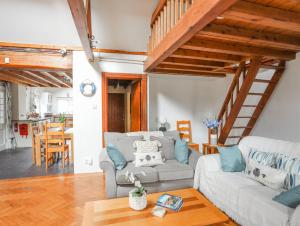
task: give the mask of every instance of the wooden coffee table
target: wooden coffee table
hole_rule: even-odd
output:
[[[191,188],[192,189],[185,189],[151,194],[147,195],[147,208],[141,211],[135,211],[130,208],[128,204],[128,198],[121,198],[88,202],[85,205],[84,216],[82,225],[85,226],[99,225],[104,226],[108,225],[111,226],[150,226],[163,225],[174,226],[181,225],[179,226],[195,225],[223,225],[223,223],[229,222],[229,218],[212,204],[200,193],[196,190]],[[183,197],[183,206],[179,212],[173,212],[168,209],[166,215],[162,218],[156,217],[151,214],[151,212],[159,196],[164,193],[167,193]]]

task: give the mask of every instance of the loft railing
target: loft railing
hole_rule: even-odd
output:
[[[150,54],[159,44],[178,22],[187,12],[191,5],[193,4],[194,0],[161,0],[158,5],[152,17],[151,22],[151,34],[149,38],[148,45],[148,54]]]

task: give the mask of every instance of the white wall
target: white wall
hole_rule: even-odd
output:
[[[254,129],[252,132],[253,135],[262,136],[279,139],[287,140],[291,141],[300,142],[300,122],[299,118],[300,114],[300,100],[299,102],[300,94],[300,53],[297,54],[297,59],[287,63],[286,69],[270,100],[266,106],[261,116],[258,120]]]
[[[233,76],[228,76],[224,78],[210,78],[190,76],[179,76],[157,75],[149,75],[149,120],[150,130],[157,130],[159,125],[159,121],[167,119],[167,120],[170,125],[170,130],[176,130],[176,120],[191,120],[192,126],[193,142],[201,144],[208,141],[207,133],[207,129],[201,122],[207,118],[213,118],[217,116],[222,105],[229,85]]]
[[[143,73],[143,65],[140,63],[132,60],[137,59],[143,59],[144,57],[117,55],[113,56],[117,58],[125,58],[131,61],[126,62],[116,62],[112,60],[106,60],[102,58],[101,62],[96,62],[92,64],[89,63],[84,53],[80,51],[73,53],[73,86],[74,108],[74,149],[75,155],[74,173],[84,173],[100,171],[99,164],[99,153],[102,147],[102,88],[101,73],[102,71],[109,72],[132,73]],[[94,82],[97,88],[96,94],[92,97],[85,97],[81,94],[79,89],[80,83],[87,79],[88,79]],[[92,159],[92,165],[85,164],[86,159]],[[107,58],[109,56],[104,54]]]

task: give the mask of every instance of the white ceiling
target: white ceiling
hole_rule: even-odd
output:
[[[67,0],[0,0],[0,41],[5,42],[62,45],[77,46],[81,45],[72,19]],[[92,0],[92,26],[95,39],[99,41],[97,48],[104,48],[125,50],[132,51],[147,51],[147,41],[150,31],[150,19],[158,0]]]

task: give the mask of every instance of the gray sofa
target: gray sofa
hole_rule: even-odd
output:
[[[104,135],[105,145],[112,144],[116,146],[122,145],[118,147],[127,160],[127,164],[125,168],[121,170],[116,170],[105,149],[101,150],[100,157],[100,168],[105,172],[105,181],[106,191],[108,198],[112,198],[128,196],[129,191],[133,188],[133,185],[127,181],[125,175],[127,171],[133,172],[138,175],[143,185],[146,189],[148,193],[151,193],[179,189],[193,187],[194,177],[194,173],[197,162],[200,155],[199,151],[189,150],[189,164],[187,165],[179,163],[175,158],[174,147],[174,142],[171,146],[164,142],[166,137],[176,139],[180,136],[176,130],[171,132],[167,132],[161,137],[156,137],[161,140],[162,146],[160,149],[163,155],[166,159],[165,164],[152,167],[135,167],[133,161],[133,151],[130,147],[135,139],[150,139],[149,132],[143,132],[144,136],[140,136],[136,132],[137,136],[128,136],[127,134],[117,133],[105,133]],[[140,172],[143,171],[147,174],[144,177]],[[151,136],[151,140],[156,138]]]

